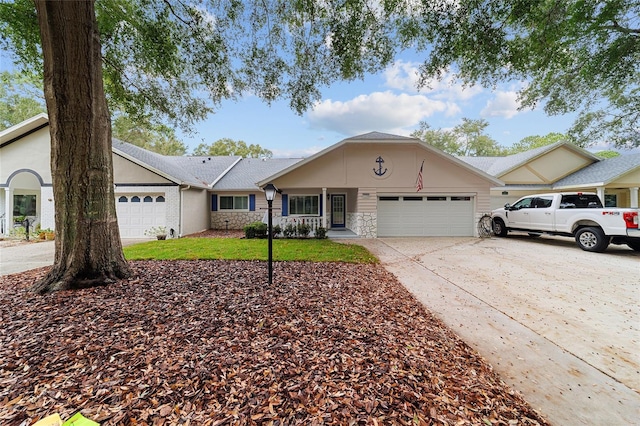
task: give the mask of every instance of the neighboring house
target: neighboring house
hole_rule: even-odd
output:
[[[638,207],[640,180],[640,154],[630,154],[608,159],[602,159],[575,145],[564,142],[560,142],[528,151],[504,157],[459,157],[464,161],[501,180],[505,185],[491,188],[492,209],[501,207],[506,203],[512,203],[521,197],[530,194],[552,192],[596,192],[608,207]]]
[[[166,226],[174,238],[207,229],[240,229],[248,223],[265,220],[268,205],[261,188],[270,182],[281,190],[273,204],[274,224],[282,225],[303,223],[335,230],[347,229],[362,237],[403,236],[475,236],[478,217],[494,208],[528,193],[568,190],[591,190],[599,192],[604,198],[621,206],[637,205],[640,179],[640,156],[625,156],[603,161],[574,145],[558,144],[503,158],[455,158],[415,138],[373,132],[346,139],[306,159],[246,159],[236,156],[164,156],[118,140],[113,139],[113,162],[117,215],[122,238],[145,238],[144,231],[155,226]],[[54,228],[54,210],[50,165],[50,141],[47,115],[41,114],[0,133],[0,221],[2,233],[8,234],[13,227],[13,217],[26,215],[45,228]]]

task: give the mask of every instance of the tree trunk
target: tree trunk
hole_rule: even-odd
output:
[[[101,50],[93,1],[51,1],[35,0],[44,57],[44,89],[50,125],[52,178],[55,207],[55,256],[54,265],[46,277],[32,287],[35,292],[44,293],[59,290],[105,285],[130,275],[131,271],[123,255],[115,210],[110,117],[103,88]]]

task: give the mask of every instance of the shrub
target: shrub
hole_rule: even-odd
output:
[[[311,227],[305,223],[301,223],[297,225],[297,235],[301,237],[308,237],[311,231]]]
[[[315,233],[315,238],[320,239],[326,239],[327,237],[327,229],[323,227],[319,226],[321,227],[316,228]]]
[[[285,238],[291,238],[295,235],[297,231],[296,226],[290,223],[288,224],[287,224],[283,231],[282,231]]]
[[[282,233],[282,229],[280,225],[275,225],[272,229],[272,237],[276,237],[280,234]]]
[[[245,238],[249,239],[258,238],[266,238],[268,229],[267,224],[260,222],[254,222],[247,225],[243,228],[245,234]]]
[[[160,236],[164,235],[165,236],[167,235],[167,231],[165,226],[157,226],[149,228],[148,229],[144,231],[144,235],[149,236]]]

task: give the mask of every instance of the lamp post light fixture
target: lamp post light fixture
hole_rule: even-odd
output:
[[[273,251],[272,244],[273,240],[272,223],[272,204],[278,190],[272,183],[269,183],[263,187],[268,205],[268,284],[271,285],[272,284],[273,272],[272,264],[273,256]]]

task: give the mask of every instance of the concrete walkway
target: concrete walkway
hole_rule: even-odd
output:
[[[621,378],[606,372],[597,361],[589,362],[587,351],[565,349],[570,345],[543,332],[537,332],[531,321],[517,319],[501,306],[500,299],[516,299],[508,294],[482,295],[472,289],[483,287],[485,292],[497,292],[500,286],[486,285],[481,268],[477,268],[475,277],[464,270],[463,262],[469,263],[478,262],[480,248],[474,253],[474,246],[482,246],[484,240],[424,239],[363,239],[352,241],[364,246],[380,259],[383,266],[388,270],[433,313],[492,364],[505,382],[522,393],[527,401],[554,425],[640,425],[640,395],[636,386],[639,374],[637,368],[639,345],[637,338],[638,322],[630,327],[635,330],[630,342],[620,342],[630,350],[631,368],[621,372]],[[638,258],[631,250],[616,252],[626,264],[627,272],[635,270],[635,278],[629,278],[637,284]],[[512,244],[515,250],[524,249],[515,240],[502,239],[486,243],[484,256],[496,256],[499,244]],[[492,280],[510,281],[489,258],[485,257],[487,269],[494,269]],[[584,255],[593,263],[598,255],[602,261],[606,261],[602,254],[575,252],[572,247],[561,245],[559,250],[570,250],[569,254]],[[436,265],[445,263],[454,271],[458,266],[463,274],[439,273]],[[638,298],[627,301],[635,322]],[[534,258],[521,253],[521,263],[535,262]],[[529,250],[545,250],[538,244],[534,244]],[[508,259],[501,265],[504,270],[509,270]],[[447,250],[459,251],[453,256],[447,256]],[[528,305],[545,305],[531,299]],[[570,340],[580,340],[580,336],[568,336]],[[589,324],[584,324],[584,330],[590,330]],[[562,328],[563,324],[556,324],[555,328]],[[620,324],[613,322],[612,329]]]

